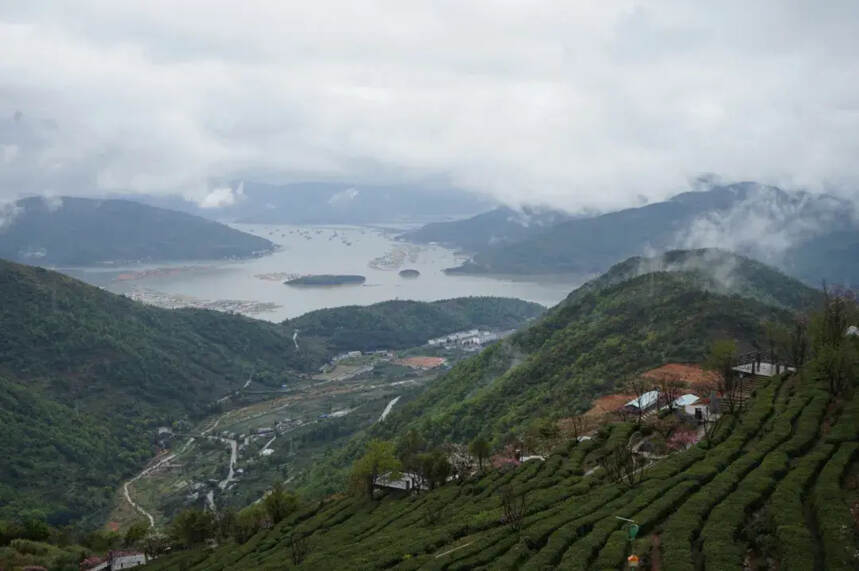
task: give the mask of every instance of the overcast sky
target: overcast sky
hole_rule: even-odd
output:
[[[709,171],[726,180],[751,180],[855,195],[859,178],[859,2],[830,0],[595,2],[453,1],[201,1],[81,2],[0,1],[0,199],[30,193],[89,195],[109,191],[177,193],[200,200],[229,181],[242,179],[279,182],[311,180],[443,184],[490,193],[509,202],[543,202],[571,209],[626,206],[661,198],[688,188],[690,179]]]

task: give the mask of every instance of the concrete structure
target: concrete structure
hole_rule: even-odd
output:
[[[114,571],[136,567],[146,564],[146,558],[145,554],[138,552],[133,552],[111,551],[106,558],[91,557],[81,562],[80,569],[88,571]]]
[[[402,472],[399,479],[391,479],[388,474],[380,476],[375,484],[375,487],[380,488],[394,489],[408,491],[418,488],[418,482],[420,482],[420,478],[414,474],[406,472]],[[424,483],[419,489],[429,489]]]
[[[794,373],[796,369],[780,363],[772,363],[761,361],[752,362],[743,364],[732,368],[735,371],[751,375],[766,377],[768,377],[789,371]]]

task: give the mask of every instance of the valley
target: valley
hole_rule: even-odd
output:
[[[474,353],[473,348],[450,345],[446,347],[421,346],[395,352],[379,351],[366,355],[338,356],[319,373],[294,379],[288,386],[275,387],[253,383],[253,376],[239,389],[218,402],[229,410],[203,419],[193,426],[180,422],[176,427],[162,428],[166,448],[151,460],[143,471],[124,484],[108,521],[109,526],[125,530],[143,515],[156,528],[164,528],[181,508],[204,505],[216,513],[225,509],[239,509],[260,499],[273,482],[279,479],[308,496],[331,494],[339,490],[333,481],[323,486],[307,477],[309,468],[329,450],[342,445],[357,433],[384,421],[398,403],[407,402],[452,364]],[[434,355],[446,365],[442,368],[421,369],[399,364],[397,357],[419,359],[408,355]]]

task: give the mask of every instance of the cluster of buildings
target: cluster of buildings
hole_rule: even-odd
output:
[[[114,571],[131,568],[146,564],[147,560],[145,554],[139,552],[119,551],[110,551],[106,557],[91,557],[86,559],[80,563],[80,569],[84,571]]]
[[[462,331],[453,333],[440,337],[431,339],[426,343],[431,346],[443,346],[449,348],[457,347],[469,349],[470,348],[474,349],[479,348],[486,344],[496,341],[512,333],[514,331],[498,332],[494,332],[476,329]]]

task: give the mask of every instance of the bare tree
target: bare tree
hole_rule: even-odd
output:
[[[501,502],[504,514],[504,522],[516,531],[520,531],[526,508],[526,493],[517,493],[511,485],[506,485],[500,489],[501,497]]]
[[[684,393],[686,386],[679,376],[669,373],[663,373],[657,380],[657,385],[660,395],[660,402],[673,411],[675,407],[675,401]]]
[[[714,342],[706,364],[707,368],[715,372],[718,376],[716,383],[717,390],[721,398],[725,403],[731,415],[741,409],[745,382],[743,375],[734,369],[737,361],[736,343],[732,340],[722,340]]]
[[[634,488],[641,480],[647,464],[646,458],[634,451],[630,441],[614,448],[599,461],[600,466],[605,470],[608,477],[617,484],[623,486],[630,488]]]
[[[583,436],[587,431],[588,423],[584,416],[580,415],[576,415],[566,419],[563,423],[566,434],[570,439],[578,441],[579,437]]]
[[[292,560],[295,565],[300,565],[306,557],[309,551],[309,545],[308,547],[306,536],[297,532],[293,532],[290,537],[291,555]]]
[[[626,383],[627,389],[636,396],[636,401],[638,405],[636,413],[638,423],[641,424],[644,412],[644,408],[642,400],[643,395],[650,391],[653,383],[650,380],[640,376],[634,376]]]

